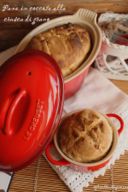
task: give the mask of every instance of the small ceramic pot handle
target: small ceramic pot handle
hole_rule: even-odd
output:
[[[48,145],[45,150],[45,154],[49,162],[53,164],[53,165],[57,165],[62,166],[70,165],[70,163],[64,159],[58,160],[55,159],[52,154],[51,151],[52,148],[56,148],[55,147],[53,143],[52,143],[48,144]]]
[[[124,129],[124,121],[123,120],[119,115],[115,114],[106,114],[107,116],[111,118],[111,117],[117,119],[119,121],[120,125],[119,129],[118,130],[118,134],[120,135]]]

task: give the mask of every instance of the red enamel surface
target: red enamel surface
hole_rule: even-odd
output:
[[[84,80],[88,74],[88,73],[90,66],[89,66],[83,70],[80,74],[75,77],[75,76],[70,80],[67,82],[65,82],[64,87],[64,91],[65,99],[69,98],[70,97],[74,95],[72,94],[75,94],[80,88]]]
[[[28,52],[23,52],[13,57],[4,64],[0,69],[0,170],[10,171],[19,169],[27,165],[40,154],[47,144],[51,138],[59,122],[61,116],[63,104],[63,81],[60,70],[54,60],[49,57],[48,55],[44,54],[39,51],[26,51]]]

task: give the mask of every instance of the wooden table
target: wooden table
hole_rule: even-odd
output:
[[[4,50],[12,46],[17,44],[29,31],[41,23],[37,22],[34,26],[29,23],[20,22],[4,22],[4,18],[10,17],[11,18],[19,17],[24,18],[28,15],[28,11],[21,11],[21,6],[30,8],[28,7],[44,6],[48,5],[52,7],[56,7],[60,2],[59,0],[10,0],[0,0],[0,23],[1,21],[0,30],[0,51]],[[12,192],[18,192],[25,191],[27,192],[36,191],[35,188],[37,185],[37,191],[39,192],[43,191],[44,192],[56,192],[58,191],[63,192],[67,192],[69,191],[63,183],[49,166],[42,156],[38,161],[35,161],[32,165],[21,171],[15,174],[9,191]],[[95,11],[99,13],[107,11],[111,11],[118,12],[128,13],[128,0],[107,0],[109,1],[103,0],[63,0],[63,6],[65,7],[65,11],[55,12],[43,11],[31,11],[30,14],[31,18],[38,17],[42,18],[45,17],[53,18],[62,15],[71,14],[75,12],[79,8],[87,8]],[[94,184],[90,186],[87,190],[88,192],[94,191],[94,185],[107,184],[111,184],[109,185],[115,184],[119,185],[121,181],[123,185],[127,185],[127,175],[128,167],[126,161],[128,158],[128,153],[126,153],[116,164],[111,170],[107,171],[106,175],[95,180]],[[128,81],[113,81],[113,83],[126,93],[128,94]],[[120,176],[122,173],[122,169],[123,171],[123,180],[121,180]],[[36,184],[35,174],[39,178]],[[125,163],[125,170],[120,167]],[[16,9],[18,6],[18,10],[11,10],[12,7]],[[37,166],[41,167],[40,168],[38,173]],[[113,175],[116,174],[115,181]],[[6,11],[4,6],[4,5],[6,5]]]

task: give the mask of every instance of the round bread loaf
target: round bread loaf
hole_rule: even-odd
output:
[[[94,162],[100,160],[107,154],[110,149],[112,145],[113,139],[113,130],[106,117],[101,114],[92,110],[88,109],[85,110],[81,111],[71,115],[64,119],[59,130],[58,137],[58,141],[61,149],[65,155],[71,159],[76,161],[78,162],[85,163]]]
[[[26,48],[39,50],[45,52],[54,58],[58,64],[61,70],[64,77],[70,74],[77,69],[86,58],[87,57],[91,47],[91,41],[90,36],[87,30],[83,27],[79,25],[75,24],[64,24],[66,25],[59,26],[51,29],[45,32],[43,32],[32,38],[30,42]]]

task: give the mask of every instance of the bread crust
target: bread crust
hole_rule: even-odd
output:
[[[92,110],[88,109],[87,109],[80,112],[75,113],[68,117],[63,121],[59,130],[58,137],[59,144],[61,149],[65,155],[71,159],[82,163],[95,162],[102,159],[108,152],[110,149],[112,145],[113,139],[113,130],[106,117],[101,114]]]
[[[41,33],[32,38],[30,42],[26,48],[39,50],[45,52],[54,58],[58,64],[61,70],[64,77],[68,76],[69,75],[77,69],[87,57],[91,48],[91,39],[88,31],[83,27],[79,25],[75,24],[67,24],[60,26],[47,30],[49,31],[43,32]]]

